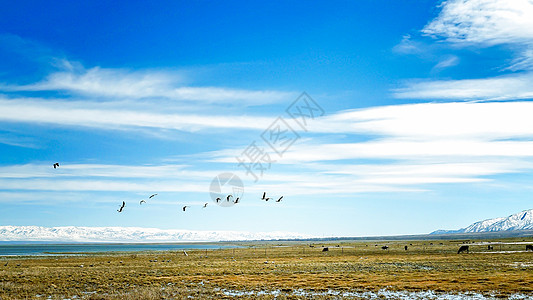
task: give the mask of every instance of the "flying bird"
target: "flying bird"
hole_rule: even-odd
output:
[[[185,211],[186,211],[186,208],[190,207],[188,206],[183,206],[182,210]]]
[[[264,192],[263,195],[264,196],[260,199],[263,200],[267,201],[271,198],[266,197],[266,192]]]
[[[142,203],[146,203],[146,202],[144,199],[140,201],[140,205],[144,204]]]
[[[157,192],[156,194],[151,194],[153,195],[149,196],[149,200],[150,199],[156,196],[157,194],[158,196]]]
[[[234,197],[232,195],[230,195],[232,194],[228,195],[226,199],[228,203],[230,200],[229,201],[230,197]]]
[[[54,169],[58,168],[60,166],[59,163],[54,163],[53,166]]]
[[[239,203],[239,199],[241,198],[237,197],[234,201],[235,204]]]
[[[122,205],[117,211],[119,212],[123,212],[122,211],[125,206],[125,201],[124,202],[123,200]]]
[[[281,202],[283,197],[282,195],[278,200],[275,201],[277,202]]]
[[[204,208],[206,208],[208,204],[209,203],[205,203],[203,207]]]

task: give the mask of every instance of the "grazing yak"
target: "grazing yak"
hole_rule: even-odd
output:
[[[330,251],[329,250],[329,248],[328,247],[324,247],[322,250],[322,252]]]
[[[463,252],[467,252],[468,254],[469,250],[469,246],[465,245],[464,245],[460,247],[457,253],[459,254]]]
[[[405,251],[409,250],[408,249],[408,246],[404,246]]]
[[[381,249],[386,250],[390,247],[387,246],[382,246]]]
[[[489,245],[488,246],[488,250],[493,250],[493,246]]]
[[[533,245],[526,245],[526,251],[530,251],[529,250],[533,251]]]

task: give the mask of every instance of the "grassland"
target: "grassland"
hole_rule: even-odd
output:
[[[0,265],[0,299],[178,299],[192,297],[196,299],[219,298],[291,299],[313,298],[326,299],[339,297],[319,292],[332,291],[342,292],[387,290],[392,291],[433,291],[439,293],[452,293],[471,292],[505,298],[512,294],[533,295],[533,252],[524,252],[524,244],[507,244],[494,246],[494,251],[487,250],[487,245],[470,245],[471,254],[457,254],[458,241],[439,241],[345,242],[315,242],[313,248],[307,243],[243,243],[244,248],[216,250],[190,250],[187,257],[183,252],[154,252],[42,257],[20,257],[2,258]],[[329,252],[322,252],[322,246],[329,246]],[[389,250],[381,250],[382,245],[389,245]],[[525,241],[533,243],[533,238]],[[519,240],[506,240],[511,243]],[[405,252],[404,245],[410,248]]]

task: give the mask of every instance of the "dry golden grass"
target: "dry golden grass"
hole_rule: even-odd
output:
[[[316,247],[312,248],[305,244],[285,243],[286,248],[270,245],[244,244],[245,248],[217,250],[201,250],[188,251],[189,256],[184,256],[182,252],[149,252],[134,254],[112,254],[35,258],[3,258],[9,262],[8,266],[0,265],[0,299],[45,299],[50,296],[54,299],[72,298],[97,299],[161,299],[194,297],[199,298],[232,298],[222,293],[227,290],[244,291],[281,291],[276,299],[297,299],[306,297],[292,294],[294,290],[319,291],[369,291],[386,290],[453,292],[475,291],[483,294],[496,293],[503,296],[515,293],[533,294],[533,252],[490,253],[485,246],[470,246],[475,253],[457,255],[457,242],[443,241],[431,242],[425,241],[411,242],[376,242],[352,242],[329,244],[315,243]],[[504,245],[503,251],[525,250],[525,245]],[[272,294],[252,296],[258,299],[272,299]],[[330,251],[322,253],[322,245],[329,246]],[[403,245],[413,244],[408,251],[403,251]],[[390,250],[383,250],[379,247],[386,244],[390,246]],[[325,299],[330,296],[316,296]]]

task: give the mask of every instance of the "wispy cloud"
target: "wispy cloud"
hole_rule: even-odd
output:
[[[191,101],[209,103],[223,103],[231,105],[259,105],[277,102],[294,98],[296,94],[292,92],[288,92],[272,90],[252,90],[207,86],[189,86],[185,84],[186,78],[178,72],[151,70],[139,70],[135,71],[124,69],[109,69],[97,67],[86,69],[78,64],[63,60],[61,65],[64,70],[51,73],[43,81],[22,85],[2,84],[0,89],[7,92],[22,91],[58,91],[67,92],[73,95],[92,97],[119,99],[143,99],[148,98],[155,99],[159,98],[180,101]]]
[[[473,49],[477,49],[500,45],[508,48],[511,54],[502,61],[500,71],[526,71],[514,74],[488,78],[457,80],[439,80],[407,81],[402,88],[393,90],[393,95],[398,98],[423,99],[492,100],[502,100],[529,99],[533,98],[533,76],[530,71],[533,70],[533,1],[529,0],[503,1],[497,0],[452,0],[443,2],[440,14],[421,30],[422,34],[444,42],[453,48],[462,47]],[[404,49],[411,49],[415,42],[410,39],[405,39],[397,48]],[[454,65],[458,62],[451,58],[438,63],[435,68]]]
[[[451,0],[443,3],[439,16],[426,25],[422,31],[425,34],[437,37],[442,37],[451,42],[456,43],[484,44],[488,46],[509,43],[519,43],[530,44],[533,37],[533,1],[529,0],[499,1],[501,0]]]
[[[454,66],[458,65],[460,60],[459,59],[458,57],[454,55],[449,55],[451,56],[448,56],[439,61],[433,68],[434,71],[438,71],[444,69]]]
[[[393,95],[398,98],[419,99],[433,99],[488,100],[504,100],[527,99],[533,98],[533,73],[522,73],[496,77],[479,79],[445,80],[439,80],[411,81],[404,87],[393,90]]]
[[[428,190],[435,184],[456,184],[495,181],[498,175],[525,172],[533,169],[533,121],[529,113],[533,108],[533,102],[452,102],[397,105],[342,111],[310,122],[308,134],[316,138],[295,143],[277,162],[282,168],[274,169],[263,177],[259,183],[246,186],[247,192],[258,194],[265,190],[281,191],[293,195],[334,195],[377,192],[412,192]],[[65,164],[55,171],[48,165],[35,164],[1,167],[0,190],[94,192],[103,191],[136,193],[150,191],[159,191],[171,193],[188,192],[206,193],[211,179],[229,168],[246,176],[237,166],[235,158],[244,148],[235,148],[206,153],[185,164],[176,164],[135,166],[88,164]],[[320,142],[323,133],[343,134],[347,137],[342,141]],[[196,166],[207,162],[217,162],[214,168],[197,170]],[[357,143],[349,137],[362,137],[366,137]]]
[[[121,129],[142,128],[169,129],[187,131],[196,131],[209,128],[246,129],[264,129],[272,122],[272,118],[268,117],[239,115],[192,114],[172,113],[169,107],[166,113],[157,108],[149,110],[144,105],[127,102],[98,103],[83,101],[53,100],[25,98],[0,98],[0,121],[7,122],[16,122],[40,124],[50,124],[62,126],[77,126],[106,129]]]
[[[340,174],[345,176],[322,179],[338,181],[343,184],[355,184],[361,187],[367,184],[377,184],[381,187],[411,186],[423,189],[426,184],[443,183],[467,183],[488,181],[501,174],[520,173],[533,169],[533,122],[529,115],[533,108],[533,102],[454,102],[450,103],[431,103],[385,106],[341,112],[315,121],[309,125],[309,132],[316,134],[325,132],[351,134],[368,137],[362,142],[349,142],[347,137],[344,142],[321,142],[314,140],[298,143],[291,147],[277,163],[289,166],[307,166],[322,174]],[[211,153],[211,159],[217,162],[232,163],[243,149],[228,149]]]

